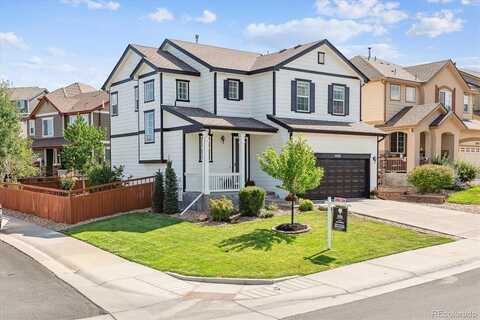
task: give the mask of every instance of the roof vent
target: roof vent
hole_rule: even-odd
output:
[[[301,47],[301,45],[297,45],[293,48],[296,49],[298,48]]]
[[[368,60],[372,59],[371,58],[371,53],[372,47],[368,47]]]

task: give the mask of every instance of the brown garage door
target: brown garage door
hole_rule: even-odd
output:
[[[308,192],[304,197],[311,199],[325,199],[330,196],[334,197],[355,198],[369,197],[370,180],[369,182],[370,172],[369,168],[370,154],[316,154],[317,158],[317,166],[324,167],[324,176],[319,187]]]

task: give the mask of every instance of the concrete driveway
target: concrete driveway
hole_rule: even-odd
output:
[[[412,203],[383,200],[364,199],[351,202],[351,211],[363,215],[399,223],[411,226],[459,237],[473,239],[480,239],[480,215],[476,214],[440,208],[433,207]]]
[[[17,320],[30,319],[41,320],[46,319],[77,319],[96,316],[104,314],[102,310],[37,262],[4,242],[0,241],[0,320]]]

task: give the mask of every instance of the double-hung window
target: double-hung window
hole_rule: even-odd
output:
[[[406,146],[406,134],[402,132],[395,132],[390,135],[390,152],[394,153],[405,154]]]
[[[154,129],[155,125],[154,116],[154,110],[149,110],[151,111],[146,111],[144,114],[144,129],[145,127],[144,142],[147,143],[154,143],[155,141],[155,134]]]
[[[318,52],[318,64],[325,64],[325,53],[323,52]]]
[[[296,83],[297,87],[296,106],[296,111],[299,112],[309,112],[310,110],[310,83],[309,81],[297,80]]]
[[[176,80],[176,100],[179,101],[189,101],[189,81],[185,80]]]
[[[239,93],[240,81],[236,80],[229,79],[228,82],[228,99],[231,100],[239,100]]]
[[[344,86],[334,85],[333,88],[333,114],[336,115],[345,115],[345,88]]]
[[[19,113],[25,114],[28,113],[28,101],[26,100],[17,100],[16,103],[17,111],[18,109]]]
[[[29,120],[28,123],[29,130],[29,134],[30,136],[34,136],[35,134],[35,120]]]
[[[145,103],[154,101],[155,97],[154,96],[154,79],[144,82],[144,101]]]
[[[406,90],[406,102],[415,103],[416,101],[416,88],[414,87],[408,87],[407,85]]]
[[[468,112],[469,110],[469,97],[468,95],[464,95],[464,112]]]
[[[394,101],[400,101],[401,99],[401,89],[400,85],[391,84],[390,87],[390,99]]]
[[[42,121],[42,136],[45,137],[53,137],[54,133],[54,122],[53,118],[43,118]]]
[[[134,87],[134,110],[137,111],[139,110],[139,89],[138,85]]]
[[[112,92],[110,95],[110,99],[111,115],[114,116],[118,116],[118,92]]]
[[[439,99],[442,104],[449,110],[453,109],[452,108],[452,93],[451,91],[447,89],[444,89],[439,92]]]

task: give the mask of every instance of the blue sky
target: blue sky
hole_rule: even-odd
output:
[[[390,61],[406,65],[451,58],[463,67],[480,70],[480,0],[427,0],[405,1],[361,0],[307,0],[285,1],[278,0],[208,1],[194,0],[170,1],[88,0],[48,0],[23,1],[0,1],[0,79],[11,81],[16,86],[43,86],[51,90],[76,81],[87,83],[97,87],[101,86],[128,43],[159,46],[165,37],[193,41],[195,34],[199,34],[201,43],[223,46],[260,52],[270,52],[305,42],[327,38],[348,57],[358,54],[367,54],[367,46],[372,46],[374,55]]]

